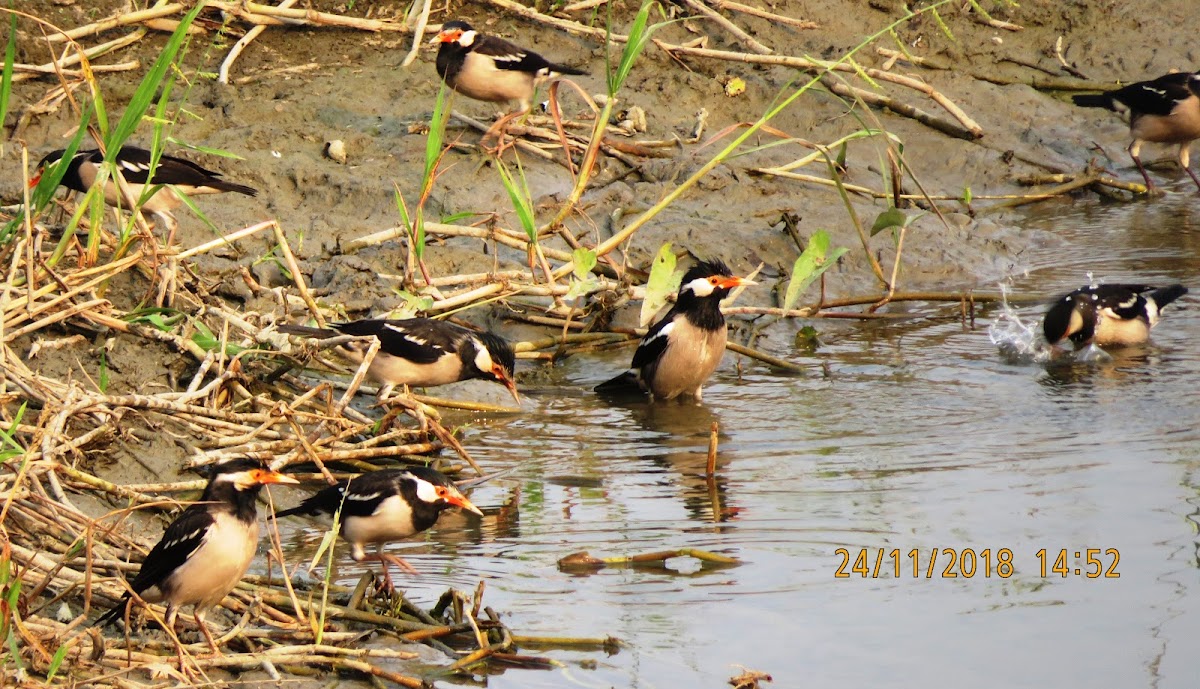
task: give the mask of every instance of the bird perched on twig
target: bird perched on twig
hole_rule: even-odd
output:
[[[1047,342],[1054,345],[1068,338],[1078,350],[1094,343],[1100,346],[1124,346],[1142,344],[1148,340],[1150,330],[1159,320],[1163,308],[1189,291],[1179,284],[1158,289],[1148,285],[1106,284],[1084,287],[1066,294],[1053,303],[1044,317],[1043,330]]]
[[[168,243],[172,241],[177,224],[172,213],[183,203],[176,190],[188,196],[232,192],[255,197],[257,190],[251,187],[221,179],[221,174],[207,169],[186,159],[163,154],[151,173],[152,153],[144,149],[126,145],[118,151],[115,162],[127,184],[134,202],[140,199],[147,188],[157,185],[165,185],[143,202],[140,211],[158,217],[166,224],[170,232]],[[67,168],[59,184],[78,192],[86,192],[97,183],[104,154],[98,149],[77,151],[67,163]],[[102,195],[107,205],[123,207],[127,205],[115,180],[109,176],[104,185]],[[31,188],[38,183],[49,165],[59,163],[66,150],[60,149],[43,156],[30,183]]]
[[[1076,95],[1072,97],[1075,104],[1084,107],[1100,107],[1128,113],[1132,140],[1128,150],[1149,189],[1155,188],[1140,159],[1140,149],[1144,142],[1177,144],[1179,148],[1178,161],[1200,190],[1200,178],[1189,169],[1189,148],[1192,142],[1200,138],[1200,73],[1171,73],[1153,80],[1134,83],[1119,89],[1095,95],[1091,94]]]
[[[701,388],[718,365],[726,347],[727,327],[719,305],[734,287],[756,284],[750,280],[733,275],[731,270],[720,260],[700,261],[687,271],[682,280],[675,305],[665,316],[651,327],[635,351],[630,370],[596,387],[596,392],[615,393],[634,391],[649,392],[654,399],[669,400],[684,395],[700,401],[702,396]]]
[[[489,131],[499,131],[503,122],[530,110],[534,93],[540,84],[568,75],[584,75],[585,71],[567,66],[553,63],[536,53],[519,47],[503,39],[474,30],[466,21],[454,20],[443,24],[440,32],[430,42],[440,44],[435,65],[438,74],[451,89],[477,100],[489,102],[518,101],[519,110],[502,118]]]
[[[397,556],[382,552],[387,543],[407,538],[431,528],[443,511],[456,506],[482,516],[482,512],[470,502],[446,476],[428,467],[410,467],[369,472],[319,491],[296,507],[275,513],[277,518],[294,515],[331,516],[339,512],[340,535],[351,545],[351,556],[357,562],[375,558],[381,563],[385,585],[390,592],[393,588],[387,564],[393,564],[410,573],[417,573],[410,564]],[[365,551],[366,544],[376,544],[376,554],[369,559]]]
[[[297,325],[283,324],[277,326],[280,332],[316,338],[327,338],[340,335],[375,336],[380,340],[380,349],[366,373],[368,378],[380,385],[379,398],[383,401],[397,385],[428,387],[471,379],[482,379],[496,382],[508,389],[516,402],[521,403],[514,379],[515,357],[512,347],[506,340],[489,332],[477,332],[446,321],[423,318],[411,318],[402,320],[368,319],[332,324],[330,330]],[[370,345],[367,341],[352,341],[338,347],[337,351],[351,361],[361,364]]]
[[[147,555],[137,575],[128,586],[145,602],[167,602],[165,624],[172,629],[180,606],[193,604],[195,622],[215,653],[221,653],[205,622],[207,610],[219,603],[243,577],[256,551],[259,531],[255,500],[264,484],[298,484],[295,479],[271,470],[251,459],[236,459],[213,466],[209,480],[199,501],[186,508],[166,529],[161,539]],[[106,625],[119,619],[133,595],[127,592],[116,606],[96,620],[96,624]]]

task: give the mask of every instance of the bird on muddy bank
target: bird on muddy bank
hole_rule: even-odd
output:
[[[1104,284],[1084,287],[1068,293],[1054,302],[1044,316],[1043,333],[1048,343],[1054,345],[1069,339],[1077,350],[1092,344],[1100,346],[1125,346],[1142,344],[1148,340],[1150,329],[1158,323],[1163,308],[1188,292],[1187,288],[1177,284],[1162,288],[1143,285],[1121,284]]]
[[[1153,80],[1134,83],[1119,89],[1098,94],[1075,95],[1071,98],[1075,104],[1084,107],[1100,107],[1128,114],[1132,141],[1127,149],[1150,190],[1156,189],[1140,159],[1141,146],[1146,142],[1177,144],[1179,164],[1200,189],[1200,179],[1189,167],[1189,149],[1192,142],[1200,138],[1200,73],[1170,73]]]
[[[727,328],[719,303],[737,286],[756,284],[750,280],[735,276],[721,260],[699,261],[683,275],[675,305],[664,317],[653,325],[642,339],[633,357],[630,370],[595,387],[596,392],[611,394],[634,392],[649,393],[655,400],[669,400],[682,396],[690,396],[698,402],[703,398],[701,388],[716,368],[726,348]]]
[[[116,166],[125,180],[134,201],[138,201],[149,186],[164,185],[143,202],[140,208],[142,213],[152,215],[163,221],[169,231],[168,244],[172,241],[177,223],[172,212],[184,203],[176,191],[189,196],[233,192],[251,196],[257,196],[257,190],[249,186],[220,179],[222,175],[185,159],[162,154],[151,175],[152,155],[149,150],[127,145],[118,150],[115,161]],[[67,168],[60,181],[60,185],[84,194],[97,183],[104,154],[99,149],[79,150],[66,162]],[[60,162],[66,149],[59,149],[49,153],[41,159],[29,184],[31,188],[37,185],[49,166]],[[123,207],[127,205],[116,181],[110,176],[101,191],[104,200],[109,206]]]
[[[505,122],[530,110],[536,88],[543,83],[568,75],[586,75],[584,70],[550,62],[539,54],[517,46],[503,39],[474,30],[466,21],[454,20],[443,24],[440,32],[430,42],[439,46],[435,65],[437,73],[451,89],[476,100],[499,103],[517,101],[519,109],[501,118],[488,132],[500,131]]]
[[[164,622],[172,629],[180,606],[193,604],[195,622],[216,655],[221,653],[205,622],[207,611],[222,600],[242,579],[257,549],[259,528],[255,501],[262,487],[268,484],[298,484],[297,480],[269,469],[255,460],[235,459],[214,466],[200,500],[186,508],[167,528],[162,537],[145,558],[137,575],[128,585],[146,603],[166,602],[167,608]],[[119,603],[96,620],[95,624],[104,626],[120,619],[133,595],[126,592]]]
[[[381,563],[384,585],[389,592],[394,589],[387,567],[392,563],[405,572],[415,574],[416,570],[402,558],[383,552],[385,544],[407,538],[431,528],[444,510],[457,506],[483,517],[482,511],[472,504],[445,475],[426,467],[373,471],[322,489],[293,508],[277,512],[275,518],[298,515],[331,517],[339,513],[340,536],[351,545],[351,556],[357,563],[372,558]],[[366,544],[374,544],[377,550],[373,556],[367,556],[365,549]]]
[[[412,318],[403,320],[367,319],[333,324],[327,329],[281,323],[277,328],[283,333],[323,339],[343,335],[379,338],[380,348],[368,370],[367,377],[380,386],[378,397],[382,401],[398,386],[429,387],[472,379],[480,379],[499,383],[508,390],[518,405],[521,401],[514,381],[515,355],[510,342],[490,332],[477,332],[450,322],[426,318]],[[353,363],[362,364],[370,345],[369,340],[357,340],[338,346],[336,351]]]

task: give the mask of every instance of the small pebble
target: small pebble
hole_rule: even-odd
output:
[[[331,140],[326,143],[324,150],[324,154],[329,158],[341,164],[347,163],[347,158],[344,141],[338,140]]]
[[[57,621],[65,624],[71,622],[75,617],[75,616],[70,607],[66,602],[63,602],[58,609],[55,616]]]

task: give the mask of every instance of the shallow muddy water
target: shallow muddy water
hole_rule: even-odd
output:
[[[1087,283],[1087,270],[1103,281],[1183,282],[1193,288],[1155,330],[1153,345],[1107,362],[1053,366],[1004,364],[986,331],[995,309],[982,312],[973,331],[954,320],[848,325],[818,322],[824,345],[811,356],[773,345],[773,353],[814,364],[808,375],[786,377],[745,361],[740,380],[731,354],[707,390],[704,406],[606,403],[586,390],[626,364],[630,351],[565,361],[554,383],[528,392],[523,415],[478,421],[464,442],[488,470],[516,467],[511,474],[474,492],[472,498],[488,515],[482,523],[449,514],[424,542],[397,547],[422,573],[404,582],[410,598],[428,606],[445,587],[487,582],[486,600],[519,634],[618,637],[626,644],[619,653],[546,651],[566,666],[552,671],[512,670],[489,679],[489,687],[716,687],[744,666],[772,674],[775,686],[1011,686],[1193,687],[1192,643],[1200,632],[1197,526],[1200,522],[1200,352],[1200,199],[1179,183],[1166,199],[1120,206],[1083,203],[1044,208],[1020,221],[1030,228],[1052,229],[1071,244],[1020,257],[1030,271],[1012,279],[1013,293],[1052,296]],[[609,556],[689,547],[735,555],[741,566],[701,571],[692,560],[670,561],[675,568],[612,568],[588,575],[560,573],[555,561],[574,550]],[[721,427],[719,476],[711,487],[703,477],[708,430],[714,419]],[[340,551],[339,579],[351,583],[362,570]],[[1097,567],[1120,577],[1086,577],[1088,549],[1096,549]],[[1045,306],[1028,306],[1019,313],[1036,323]],[[861,552],[867,553],[867,576],[851,570]],[[1052,570],[1065,549],[1066,578]]]

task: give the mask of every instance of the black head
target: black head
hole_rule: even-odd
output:
[[[680,299],[691,297],[703,299],[711,297],[715,297],[718,301],[724,298],[735,286],[756,284],[751,281],[735,276],[727,265],[718,259],[707,261],[700,261],[691,267],[685,274],[681,281],[679,293]]]
[[[1047,311],[1043,321],[1043,333],[1048,344],[1056,344],[1069,337],[1076,345],[1088,342],[1094,334],[1096,315],[1097,289],[1093,287],[1085,287],[1067,294],[1056,300]]]
[[[49,165],[56,162],[62,158],[66,151],[66,149],[58,149],[45,155],[37,165],[37,170],[44,170]]]
[[[214,465],[209,470],[208,481],[202,501],[218,500],[231,492],[255,494],[266,484],[298,484],[297,480],[274,471],[258,460],[246,458],[237,458]]]
[[[439,512],[450,507],[460,507],[481,516],[482,512],[470,502],[446,476],[428,467],[411,467],[404,470],[409,476],[407,482],[411,491],[409,495],[410,501],[417,501]],[[401,480],[405,480],[402,473]]]
[[[472,338],[483,344],[483,349],[476,348],[470,360],[463,363],[473,370],[474,377],[499,383],[507,388],[519,405],[520,401],[515,382],[515,355],[511,345],[508,341],[490,332],[474,333]]]
[[[431,40],[432,44],[441,44],[441,51],[450,48],[468,48],[474,43],[477,33],[467,22],[460,20],[453,20],[442,24],[441,31]]]
[[[28,185],[30,189],[36,186],[40,181],[47,168],[51,165],[60,161],[65,153],[65,149],[58,149],[47,154],[39,161],[33,175],[30,179]],[[63,177],[60,183],[70,188],[82,191],[80,182],[71,183],[72,174],[69,170]],[[76,173],[74,176],[77,181],[78,177]]]

